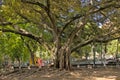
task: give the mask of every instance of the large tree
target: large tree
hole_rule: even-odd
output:
[[[120,4],[119,6],[120,1],[116,0],[13,0],[11,3],[11,0],[5,0],[7,1],[3,1],[3,5],[1,7],[0,14],[3,16],[0,16],[0,23],[1,27],[0,30],[3,32],[10,32],[31,38],[38,42],[48,50],[55,56],[55,67],[57,68],[70,70],[70,57],[71,53],[77,50],[79,50],[79,48],[84,46],[93,42],[107,42],[107,41],[119,38],[119,31],[120,33],[118,22],[119,24],[119,17],[118,17],[120,10]],[[24,24],[25,26],[22,25]]]

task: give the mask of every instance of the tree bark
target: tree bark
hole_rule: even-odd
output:
[[[66,56],[66,67],[65,65],[66,70],[70,70],[71,69],[70,60],[70,54],[71,52],[69,48],[67,48],[66,54],[65,58]]]
[[[33,57],[35,57],[33,53],[31,51],[30,53],[31,57],[30,55],[32,62],[32,64],[35,65],[35,58]]]
[[[95,43],[93,43],[92,46],[93,58],[93,65],[94,69],[96,66],[95,62],[96,62],[95,56],[96,58],[95,47]]]
[[[69,47],[63,47],[57,51],[59,53],[56,54],[55,63],[55,67],[61,69],[59,70],[67,69],[65,70],[70,70],[71,69],[70,60],[70,52],[71,54]]]
[[[101,47],[101,63],[103,66],[103,43],[102,42],[100,43]]]
[[[106,67],[106,58],[105,58],[107,51],[107,43],[105,43],[104,52],[103,53],[103,57],[104,61],[103,62],[103,66]]]
[[[54,59],[55,67],[55,68],[59,68],[59,62],[60,64],[59,58],[59,54],[58,51],[55,55],[55,61]]]

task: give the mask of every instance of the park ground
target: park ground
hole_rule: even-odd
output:
[[[31,69],[32,70],[24,69],[18,70],[11,72],[3,74],[0,75],[0,80],[120,80],[120,68],[115,68],[112,67],[108,68],[96,68],[92,69],[84,68],[76,68],[70,71],[63,70],[53,69],[52,68],[48,69],[43,69],[39,70],[35,68]]]

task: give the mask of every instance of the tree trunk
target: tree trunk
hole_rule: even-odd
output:
[[[56,52],[55,59],[55,68],[58,68],[63,69],[64,65],[64,56],[65,58],[63,50],[59,50]]]
[[[56,46],[55,51],[55,67],[60,69],[63,70],[63,69],[70,70],[70,56],[71,52],[70,48],[71,44],[70,46],[71,43],[71,40],[68,40],[64,45],[59,43],[61,43],[61,40],[59,36],[56,37],[55,46]]]
[[[54,59],[55,67],[55,68],[59,68],[59,61],[60,63],[59,58],[59,54],[58,51],[55,55],[55,61]]]
[[[34,56],[35,58],[34,53],[30,52],[30,56],[32,61],[32,64],[35,65],[35,61]]]
[[[89,54],[86,49],[85,54],[85,58],[87,62],[87,64],[89,63],[88,58]],[[88,65],[86,65],[86,69],[88,66]]]
[[[107,52],[107,43],[105,43],[105,45],[103,54],[103,58],[104,62],[103,60],[103,66],[106,67],[106,60],[105,56]]]
[[[95,63],[96,61],[95,57],[96,59],[95,47],[95,43],[93,43],[92,46],[93,58],[93,66],[95,69],[96,65]]]
[[[71,66],[70,65],[70,54],[71,52],[69,48],[66,48],[66,52],[65,59],[66,64],[65,62],[66,65],[65,66],[66,70],[70,70]]]
[[[19,69],[21,69],[21,62],[19,57],[16,58],[18,62],[19,67],[18,65]]]
[[[100,43],[101,47],[101,63],[103,66],[103,47],[102,42]]]
[[[70,53],[71,53],[69,48],[67,47],[68,48],[63,48],[58,50],[56,55],[55,62],[55,67],[60,69],[63,70],[63,69],[70,70],[71,69],[70,62]]]

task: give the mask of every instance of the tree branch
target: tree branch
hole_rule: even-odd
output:
[[[21,2],[30,4],[37,5],[46,11],[49,9],[46,7],[46,6],[39,2],[35,2],[26,0],[21,0]]]
[[[71,49],[71,53],[72,52],[83,46],[90,44],[92,42],[93,42],[94,39],[89,39],[91,40],[88,40],[82,43],[80,43],[76,46]]]
[[[1,27],[2,26],[11,25],[14,23],[8,22],[0,22]]]
[[[115,5],[117,4],[111,2],[111,4],[106,5],[98,9],[96,9],[93,11],[91,11],[86,14],[82,13],[84,14],[75,15],[77,16],[73,17],[69,20],[67,22],[64,26],[62,30],[61,29],[61,33],[66,29],[68,25],[69,25],[76,20],[82,17],[89,16],[90,15],[98,12],[106,9],[112,7],[116,8],[120,8],[120,5],[119,4]]]
[[[113,40],[118,39],[120,38],[120,36],[108,38],[105,38],[109,35],[113,35],[116,34],[120,32],[120,30],[119,30],[105,34],[104,35],[95,37],[84,42],[80,43],[78,43],[78,45],[72,48],[71,52],[72,50],[72,52],[78,49],[79,48],[89,44],[94,41],[99,43],[100,42],[105,43]]]
[[[16,11],[17,14],[22,18],[28,22],[32,22],[29,18],[24,15],[23,15],[20,13]]]
[[[38,37],[28,32],[21,29],[19,30],[21,31],[17,31],[8,29],[0,29],[0,31],[5,32],[10,32],[16,34],[17,34],[28,37],[34,40],[35,40],[40,43],[43,42],[42,38],[40,37]]]
[[[48,14],[50,11],[50,0],[47,0],[47,2]]]
[[[50,0],[47,0],[47,6],[46,6],[39,2],[35,2],[26,0],[21,0],[21,2],[31,4],[40,6],[44,11],[45,9],[45,11],[48,16],[50,21],[51,21],[52,27],[54,31],[53,31],[55,36],[56,34],[57,36],[57,32],[58,32],[56,25],[55,24],[54,16],[53,18],[51,11],[50,10]]]
[[[71,44],[74,39],[74,38],[76,34],[77,33],[85,26],[86,22],[86,18],[84,18],[84,22],[82,21],[78,23],[76,27],[70,34],[67,42],[68,42],[69,46]]]
[[[0,26],[4,26],[11,25],[24,24],[28,22],[18,22],[14,23],[10,22],[0,22]]]

